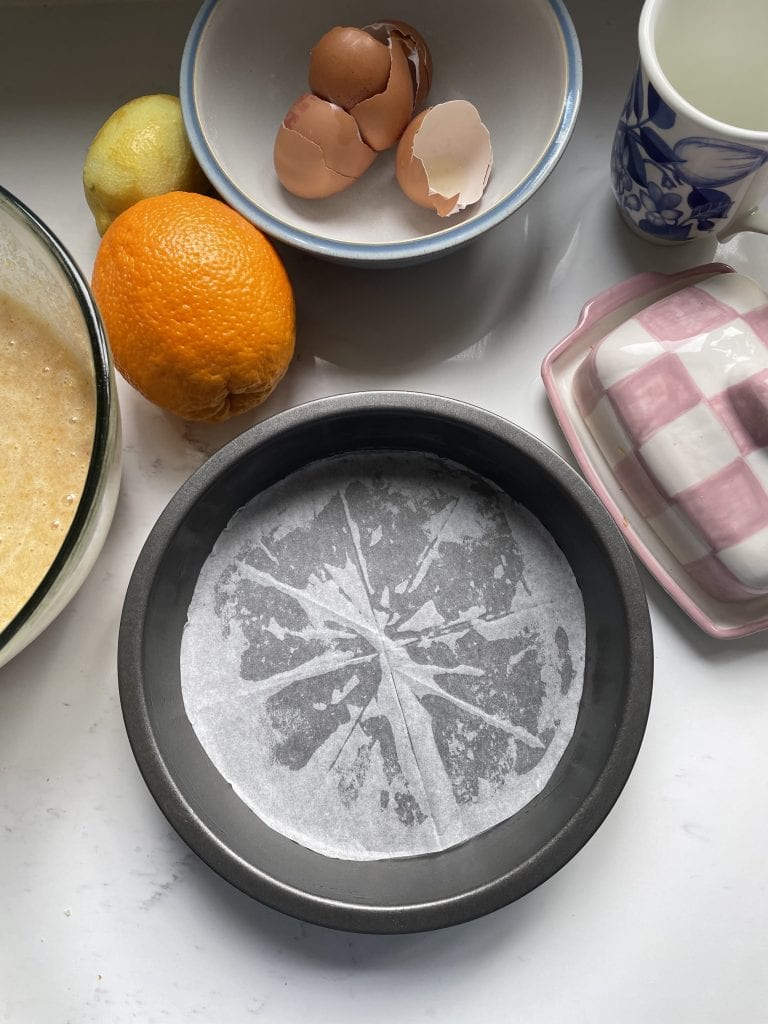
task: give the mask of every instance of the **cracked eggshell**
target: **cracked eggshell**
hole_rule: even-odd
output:
[[[426,39],[412,26],[400,20],[385,20],[364,27],[366,31],[382,42],[387,42],[394,33],[400,40],[408,60],[411,73],[414,92],[413,110],[419,108],[425,100],[431,86],[432,74],[432,58]]]
[[[305,94],[296,101],[286,115],[277,133],[273,156],[276,173],[282,185],[291,193],[302,198],[323,198],[344,190],[356,181],[375,159],[377,154],[361,139],[356,120],[340,107],[311,94]]]
[[[390,52],[385,40],[381,41],[362,29],[351,27],[335,27],[325,34],[311,50],[309,73],[309,87],[315,94],[348,110],[372,96],[384,91],[390,78],[391,62]]]
[[[399,38],[393,35],[389,37],[388,48],[391,59],[390,75],[384,91],[372,96],[351,108],[350,112],[358,123],[361,135],[367,144],[377,151],[382,151],[392,146],[399,139],[407,125],[413,111],[414,93],[408,59]]]
[[[472,104],[464,100],[452,100],[427,109],[410,123],[401,137],[396,156],[396,177],[403,192],[418,205],[436,211],[440,217],[450,216],[479,201],[487,184],[492,165],[492,151],[489,132]]]

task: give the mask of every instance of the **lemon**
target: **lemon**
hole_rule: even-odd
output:
[[[184,126],[178,97],[164,93],[135,98],[117,109],[102,126],[89,147],[84,163],[83,178],[86,200],[95,218],[98,231],[102,235],[118,215],[142,199],[175,191],[207,193],[209,186],[192,152]]]

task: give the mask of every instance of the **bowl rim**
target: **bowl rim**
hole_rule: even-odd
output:
[[[227,203],[272,237],[302,250],[332,259],[366,264],[401,263],[429,258],[463,245],[500,223],[524,204],[541,186],[559,161],[573,132],[581,102],[583,75],[581,52],[575,28],[563,0],[545,0],[555,17],[562,37],[566,78],[564,99],[558,123],[542,156],[519,184],[492,208],[464,222],[429,235],[401,241],[378,243],[347,242],[315,235],[311,232],[291,225],[263,209],[234,184],[222,169],[205,135],[196,97],[197,59],[207,26],[221,0],[205,0],[191,26],[183,51],[180,74],[180,97],[183,118],[192,149],[207,178]]]
[[[250,428],[215,453],[179,488],[155,523],[138,558],[128,586],[121,619],[118,646],[118,682],[124,722],[137,765],[155,801],[179,836],[220,876],[261,903],[308,922],[349,931],[384,933],[423,931],[461,923],[493,911],[521,897],[555,874],[579,852],[601,825],[625,786],[640,749],[650,708],[653,671],[653,644],[648,606],[639,574],[628,548],[612,518],[583,478],[557,453],[534,435],[503,417],[455,399],[409,391],[380,391],[344,394],[318,399],[277,414]],[[309,892],[260,870],[258,862],[246,861],[202,819],[183,793],[153,725],[151,713],[153,698],[145,680],[144,636],[157,574],[184,520],[223,475],[249,454],[296,428],[317,428],[329,420],[374,412],[418,414],[453,421],[490,434],[515,447],[564,488],[593,528],[621,593],[627,630],[627,694],[611,748],[589,792],[567,821],[536,853],[487,884],[483,883],[435,901],[393,907],[352,902],[348,895],[327,896]]]
[[[112,408],[116,398],[112,369],[112,359],[103,323],[85,278],[70,253],[41,219],[15,195],[0,184],[0,205],[34,234],[43,243],[58,265],[76,300],[87,330],[93,363],[96,401],[93,443],[87,472],[76,512],[59,549],[47,571],[23,606],[0,633],[0,654],[41,606],[84,535],[90,521],[92,511],[99,498],[101,481],[109,456]]]

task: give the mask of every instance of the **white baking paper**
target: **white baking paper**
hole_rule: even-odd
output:
[[[384,452],[343,456],[314,463],[258,495],[232,518],[202,568],[189,611],[181,648],[181,685],[186,711],[205,752],[241,798],[271,827],[312,850],[338,858],[365,860],[426,854],[459,844],[501,822],[529,802],[547,784],[573,733],[584,679],[585,622],[580,590],[563,555],[539,521],[491,483],[457,465],[425,454]]]

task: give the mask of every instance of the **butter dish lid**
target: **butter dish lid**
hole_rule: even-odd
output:
[[[548,355],[541,370],[549,398],[584,473],[624,531],[626,539],[666,590],[706,631],[716,636],[738,636],[768,627],[768,294],[752,280],[721,264],[710,264],[673,275],[643,274],[609,290],[586,305],[577,328]]]

